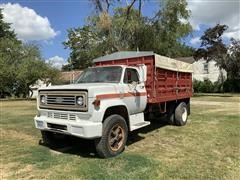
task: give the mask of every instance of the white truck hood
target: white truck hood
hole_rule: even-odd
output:
[[[88,92],[88,96],[89,98],[93,97],[97,97],[95,96],[101,94],[106,94],[119,93],[119,87],[120,85],[116,83],[81,83],[79,84],[60,85],[52,86],[41,88],[39,88],[39,91],[43,90],[45,91],[50,90],[59,90],[63,91],[74,90],[78,91],[83,90],[87,90]]]

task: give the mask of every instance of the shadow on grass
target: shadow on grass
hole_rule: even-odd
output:
[[[95,148],[94,144],[94,140],[91,140],[83,139],[71,136],[61,136],[57,138],[56,137],[56,142],[52,145],[45,145],[42,141],[42,140],[39,141],[39,145],[45,146],[51,149],[51,151],[57,154],[62,154],[60,153],[76,155],[87,158],[98,158]],[[136,142],[140,141],[144,139],[140,134],[146,134],[150,132],[163,127],[167,125],[167,123],[163,123],[164,121],[154,119],[150,119],[151,123],[150,125],[134,131],[133,132],[129,132],[127,144],[125,145],[129,146],[133,145]]]
[[[40,141],[39,143],[40,145],[45,146],[51,149],[51,151],[57,154],[62,154],[60,153],[76,155],[83,157],[90,158],[96,158],[98,157],[94,146],[94,142],[93,140],[83,139],[71,136],[65,136],[67,137],[56,138],[56,142],[55,143],[51,145],[47,145],[41,142],[43,141]]]
[[[140,135],[142,134],[146,134],[157,129],[159,129],[163,127],[169,125],[166,122],[157,120],[156,119],[152,119],[150,120],[151,124],[150,125],[142,128],[129,133],[127,144],[129,146],[130,146],[136,142],[137,142],[144,139],[146,138]]]

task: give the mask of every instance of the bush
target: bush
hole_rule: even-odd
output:
[[[223,87],[224,92],[240,92],[240,79],[228,79],[224,82]]]
[[[207,79],[203,81],[195,80],[194,78],[193,82],[193,86],[194,92],[199,93],[217,93],[223,91],[221,90],[222,84],[218,81],[217,81],[213,83],[208,79]]]
[[[203,81],[195,80],[194,78],[193,83],[193,88],[195,93],[215,93],[232,92],[240,92],[240,79],[228,79],[223,82],[222,84],[220,80],[213,83],[208,79],[207,79]]]
[[[206,80],[204,80],[200,89],[202,92],[207,93],[212,93],[214,88],[213,87],[213,83],[208,79]]]
[[[202,84],[202,82],[195,79],[193,81],[193,86],[194,92],[198,92],[196,93],[200,92],[201,82]]]

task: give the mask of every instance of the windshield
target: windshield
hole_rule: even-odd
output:
[[[76,83],[100,83],[98,82],[107,83],[119,83],[121,78],[122,71],[122,67],[116,66],[110,66],[108,67],[98,67],[86,69],[80,76]]]

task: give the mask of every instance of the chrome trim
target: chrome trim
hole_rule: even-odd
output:
[[[49,91],[41,90],[40,89],[38,98],[39,98],[43,95],[45,95],[47,98],[47,103],[45,104],[41,104],[43,103],[39,102],[39,108],[46,109],[65,110],[72,110],[87,111],[88,109],[88,99],[87,92],[85,91]],[[78,96],[83,96],[84,100],[84,104],[81,106],[79,106],[76,102]]]
[[[58,119],[69,120],[75,121],[77,118],[78,117],[74,114],[65,113],[57,112],[47,112],[47,117],[50,118]]]

